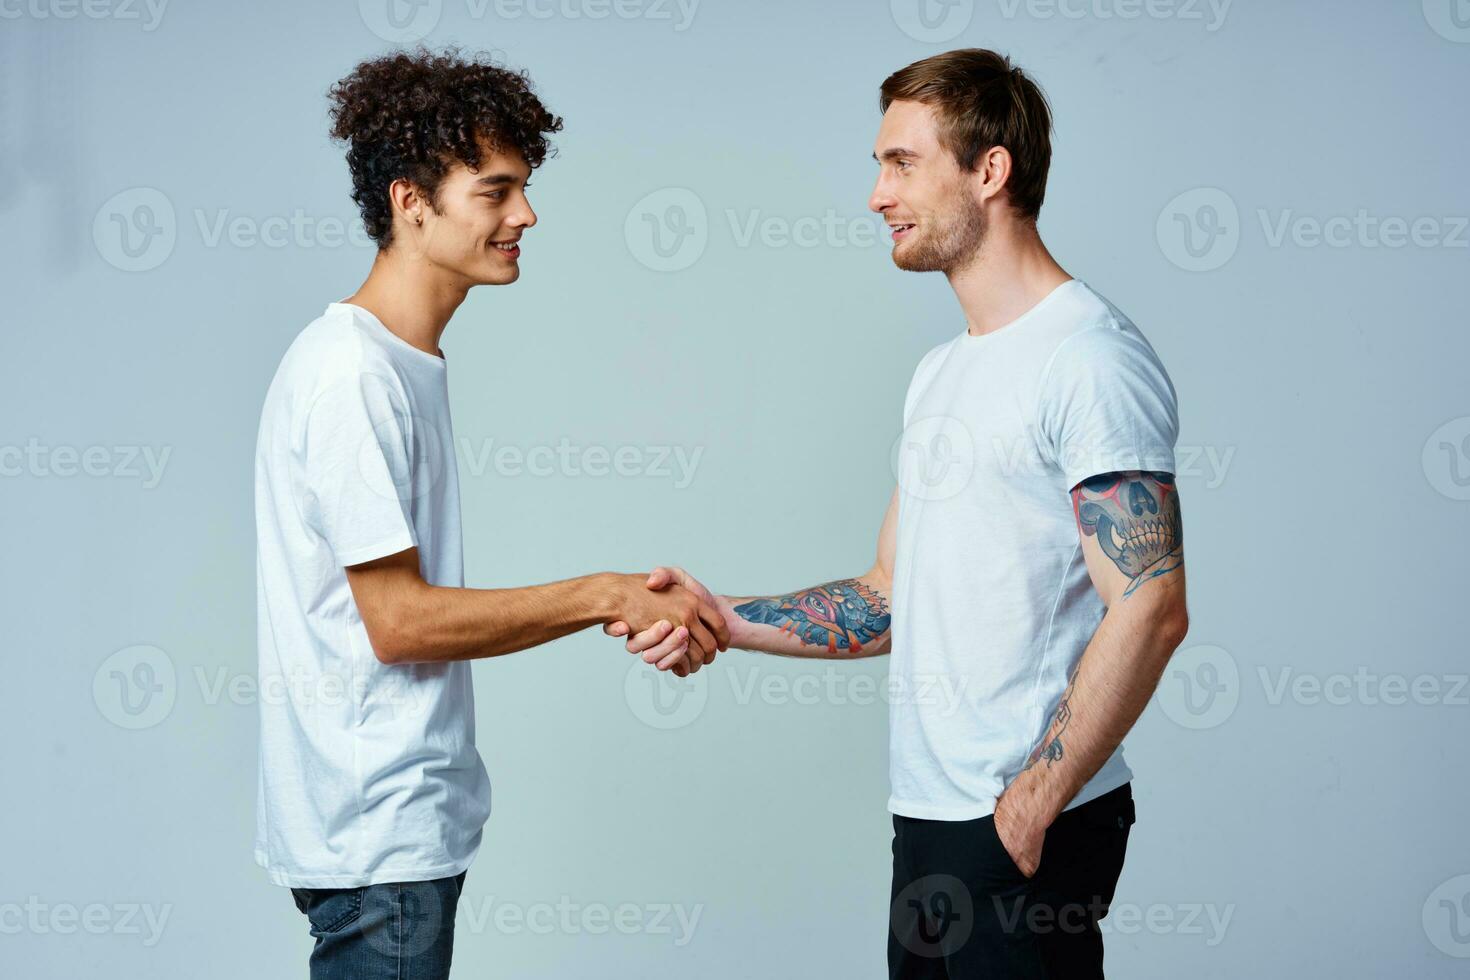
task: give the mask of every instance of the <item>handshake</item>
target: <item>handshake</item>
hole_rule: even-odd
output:
[[[683,677],[698,671],[702,665],[713,662],[717,653],[728,648],[732,637],[724,616],[733,613],[728,602],[711,594],[708,589],[681,568],[669,566],[655,568],[645,580],[636,575],[621,575],[618,602],[619,618],[604,624],[603,629],[608,636],[627,637],[626,649],[661,671],[672,670],[676,676]]]

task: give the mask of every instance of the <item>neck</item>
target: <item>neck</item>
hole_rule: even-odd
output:
[[[983,243],[969,262],[946,274],[965,314],[969,334],[978,336],[992,332],[1017,319],[1057,287],[1071,278],[1053,258],[1041,240],[1033,222],[994,221],[987,231]]]
[[[360,288],[344,301],[368,310],[393,333],[416,348],[441,357],[440,341],[452,315],[465,299],[468,289],[464,284],[446,281],[442,271],[430,265],[421,257],[407,256],[401,249],[391,248],[378,252],[368,276]]]

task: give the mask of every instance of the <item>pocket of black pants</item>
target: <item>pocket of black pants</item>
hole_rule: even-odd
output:
[[[298,907],[307,915],[313,935],[324,935],[337,932],[349,926],[361,916],[364,887],[343,889],[292,889]]]
[[[1028,876],[1019,868],[999,834],[994,814],[980,819],[988,826],[997,860],[1003,863],[1004,868],[1014,875],[1029,880]]]

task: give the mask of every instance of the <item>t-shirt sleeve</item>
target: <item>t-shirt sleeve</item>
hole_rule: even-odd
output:
[[[307,412],[304,448],[304,469],[308,501],[306,519],[326,540],[338,564],[345,567],[394,554],[417,545],[410,508],[412,463],[410,417],[402,392],[391,380],[368,372],[327,386],[316,398]]]
[[[1058,347],[1044,376],[1039,394],[1038,419],[1041,441],[1062,471],[1069,490],[1087,478],[1105,473],[1136,470],[1174,473],[1178,420],[1176,392],[1161,362],[1143,337],[1108,326],[1090,328],[1067,339]]]

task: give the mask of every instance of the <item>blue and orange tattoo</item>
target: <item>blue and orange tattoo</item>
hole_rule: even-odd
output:
[[[796,636],[805,643],[826,647],[830,653],[845,650],[855,654],[861,652],[863,645],[879,638],[889,630],[891,622],[887,601],[882,595],[856,578],[831,582],[787,595],[751,599],[734,607],[735,613],[748,622],[772,625]]]

